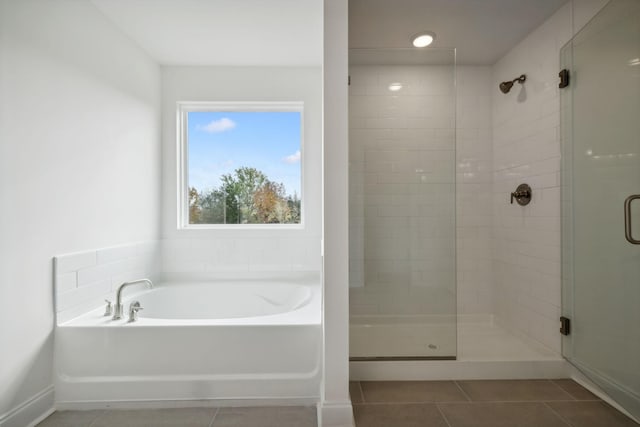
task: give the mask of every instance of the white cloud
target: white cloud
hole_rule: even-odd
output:
[[[228,131],[233,129],[237,126],[235,122],[228,118],[220,118],[222,119],[212,121],[206,125],[198,127],[200,129],[210,133],[218,133]]]
[[[301,153],[300,150],[299,150],[294,153],[294,154],[287,156],[282,159],[285,163],[292,164],[300,162],[301,157]]]

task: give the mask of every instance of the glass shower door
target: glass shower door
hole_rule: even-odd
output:
[[[640,0],[613,0],[561,50],[562,68],[568,69],[570,74],[569,86],[561,91],[563,145],[563,315],[571,320],[571,329],[563,342],[563,353],[568,360],[589,377],[632,415],[640,418],[640,246],[635,239],[640,239],[640,200],[633,201],[633,196],[640,195]]]
[[[349,123],[350,179],[350,360],[451,359],[456,358],[456,275],[455,50],[425,49],[350,49]]]

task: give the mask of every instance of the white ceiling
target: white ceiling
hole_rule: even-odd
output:
[[[529,33],[543,22],[568,0],[349,0],[349,47],[357,48],[411,47],[410,36],[424,30],[436,32],[436,40],[432,46],[444,48],[457,48],[457,63],[462,64],[493,64],[505,54]]]
[[[316,66],[322,64],[323,26],[323,0],[90,0],[96,7],[161,64],[174,65],[300,66]],[[438,35],[433,47],[456,48],[458,64],[493,64],[508,51],[568,0],[349,0],[349,44],[351,48],[410,47],[410,36],[422,30],[432,30]]]
[[[89,0],[103,13],[158,62],[165,65],[226,65],[249,66],[316,66],[322,64],[323,28],[323,0]]]

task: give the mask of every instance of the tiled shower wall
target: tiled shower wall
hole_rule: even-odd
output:
[[[457,72],[457,121],[456,125],[457,179],[457,297],[459,314],[493,314],[492,301],[492,290],[493,284],[491,250],[492,206],[491,200],[492,172],[491,91],[491,66],[459,66]]]
[[[495,313],[503,324],[540,342],[557,352],[561,352],[561,337],[558,331],[561,300],[560,170],[560,104],[558,82],[560,48],[606,4],[608,0],[574,0],[564,6],[493,66],[492,99],[493,129],[493,237],[494,307]],[[509,204],[509,194],[522,182],[527,182],[532,187],[533,195],[531,204],[525,207]],[[502,94],[497,87],[501,81],[512,79],[524,73],[528,76],[524,86],[516,84],[510,94]]]
[[[456,269],[453,244],[455,240],[455,198],[458,193],[457,243],[458,309],[464,313],[491,313],[490,229],[491,223],[490,184],[491,139],[490,128],[490,67],[458,67],[458,97],[456,103],[453,66],[351,66],[350,107],[350,256],[351,313],[357,315],[380,314],[424,314],[453,313]],[[458,125],[458,152],[456,157],[455,103],[457,107]],[[390,93],[389,84],[401,81],[403,89]],[[457,190],[454,186],[453,173],[457,173]]]
[[[350,152],[350,260],[351,313],[392,315],[452,313],[455,308],[453,293],[455,289],[454,262],[454,170],[455,140],[454,79],[453,66],[364,66],[350,66],[351,81],[349,102]],[[392,83],[402,83],[402,89],[395,91],[389,89]]]
[[[561,296],[560,187],[560,127],[558,78],[560,49],[571,37],[571,5],[567,4],[498,62],[493,69],[493,185],[494,239],[493,264],[495,281],[494,304],[495,313],[504,324],[542,343],[557,352],[561,352],[559,326]],[[524,207],[509,202],[509,195],[521,183],[528,183],[532,188],[532,203]],[[502,94],[498,89],[499,82],[512,79],[524,73],[528,76],[524,85],[516,84],[509,94]]]

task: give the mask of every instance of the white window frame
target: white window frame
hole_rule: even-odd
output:
[[[288,102],[218,102],[201,101],[197,102],[177,102],[177,172],[178,176],[177,201],[177,208],[178,230],[216,230],[301,230],[305,228],[305,198],[304,135],[304,103],[300,101]],[[189,207],[188,196],[189,192],[188,171],[188,115],[191,112],[300,112],[300,151],[301,155],[300,162],[301,179],[300,202],[300,223],[296,224],[189,224]]]

